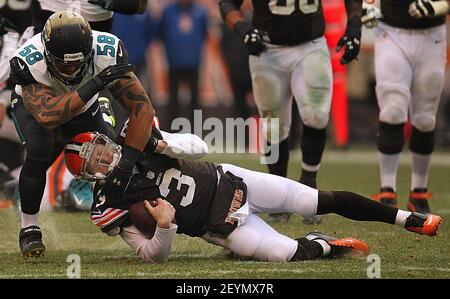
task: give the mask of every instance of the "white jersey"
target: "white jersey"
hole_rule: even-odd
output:
[[[24,69],[28,67],[29,72],[36,82],[52,88],[56,95],[61,95],[76,90],[108,66],[117,64],[118,60],[124,55],[124,50],[119,45],[120,39],[114,35],[105,32],[93,31],[93,47],[94,51],[93,62],[93,66],[89,69],[81,82],[77,85],[67,85],[51,75],[47,68],[47,64],[44,58],[44,46],[42,42],[40,33],[34,36],[30,39],[21,47],[16,51],[14,57],[20,58],[20,68]],[[90,99],[79,114],[81,114],[89,108],[98,98],[98,93]],[[22,85],[16,85],[15,90],[18,95],[22,95]]]
[[[77,12],[81,14],[87,21],[91,22],[95,22],[102,21],[110,19],[113,15],[113,11],[106,10],[100,6],[88,3],[88,0],[39,0],[40,5],[43,10],[49,10],[47,11],[57,12],[63,10],[69,10]]]

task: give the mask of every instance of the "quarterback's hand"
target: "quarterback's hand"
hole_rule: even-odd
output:
[[[245,22],[237,22],[235,29],[242,38],[244,43],[246,46],[250,55],[259,56],[264,52],[265,52],[267,48],[262,39],[262,36],[260,31],[249,24]]]
[[[91,4],[100,6],[105,9],[108,10],[114,10],[114,1],[112,0],[89,0],[88,2]]]
[[[150,215],[154,218],[156,222],[158,227],[167,229],[170,228],[171,223],[174,218],[175,214],[175,209],[168,201],[158,198],[154,204],[152,205],[149,201],[145,200],[144,203],[145,206]]]
[[[4,17],[2,16],[0,16],[0,36],[2,36],[6,34],[9,30],[13,30],[17,31],[18,29],[14,24]]]
[[[409,9],[409,13],[412,17],[417,19],[427,17],[433,17],[442,16],[446,15],[449,11],[449,3],[445,0],[438,1],[424,0],[416,0],[410,4]]]
[[[108,84],[118,79],[128,79],[130,78],[128,74],[128,73],[132,72],[136,69],[133,65],[129,64],[119,64],[117,65],[111,65],[102,70],[99,74],[94,77],[94,79],[99,89],[100,90],[104,89]]]
[[[339,40],[336,48],[336,52],[339,52],[344,46],[345,50],[344,53],[340,60],[341,65],[342,64],[347,64],[353,60],[357,58],[358,55],[360,50],[361,38],[361,32],[359,31],[355,31],[347,30],[343,37]]]
[[[379,21],[382,17],[382,15],[381,10],[373,5],[368,4],[365,2],[363,2],[363,14],[361,18],[361,22],[365,27],[370,29],[378,26]]]

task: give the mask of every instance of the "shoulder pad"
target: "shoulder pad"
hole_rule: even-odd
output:
[[[30,71],[28,66],[23,60],[18,57],[13,57],[10,61],[11,75],[10,75],[14,82],[18,85],[24,86],[37,83],[36,79],[33,76]]]

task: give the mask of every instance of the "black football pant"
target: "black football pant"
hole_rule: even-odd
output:
[[[114,138],[108,125],[103,119],[98,102],[95,102],[87,111],[68,122],[53,130],[48,130],[43,127],[30,115],[21,101],[21,99],[12,109],[12,114],[16,128],[21,139],[25,146],[27,156],[20,174],[19,183],[19,187],[22,212],[28,214],[35,214],[39,212],[43,194],[46,183],[46,172],[63,150],[65,143],[77,134],[89,131],[96,131]]]

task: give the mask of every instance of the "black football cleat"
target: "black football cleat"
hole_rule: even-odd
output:
[[[348,237],[340,239],[328,236],[323,233],[319,232],[311,232],[306,235],[307,239],[311,241],[317,240],[321,240],[325,241],[329,245],[331,249],[328,257],[338,257],[352,255],[368,255],[370,252],[370,247],[364,242],[360,240]]]
[[[432,194],[426,191],[428,190],[424,188],[416,188],[410,193],[409,197],[409,201],[407,207],[408,211],[415,212],[423,214],[427,214],[431,213],[428,201],[432,198]]]
[[[373,195],[372,198],[374,200],[384,204],[390,206],[397,208],[398,207],[397,200],[397,195],[392,188],[388,187],[383,187],[380,189],[380,193]]]
[[[405,228],[406,230],[420,234],[430,236],[436,236],[439,226],[444,222],[440,216],[429,214],[427,215],[414,212],[406,219]]]
[[[43,256],[45,252],[45,247],[42,241],[42,234],[40,228],[37,226],[29,226],[20,230],[19,241],[20,250],[25,261],[29,259],[28,258],[32,257],[37,258]]]

